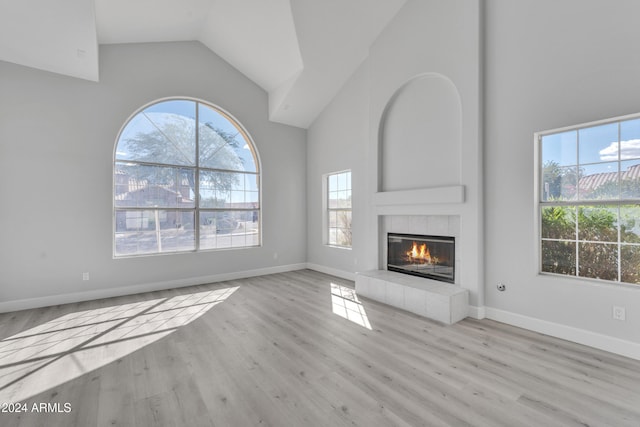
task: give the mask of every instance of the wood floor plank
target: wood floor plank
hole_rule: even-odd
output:
[[[468,319],[450,327],[373,301],[353,299],[353,282],[309,270],[292,272],[102,300],[0,314],[0,396],[28,404],[71,404],[72,413],[0,413],[0,426],[42,426],[344,426],[640,426],[640,362],[609,353],[491,321]]]

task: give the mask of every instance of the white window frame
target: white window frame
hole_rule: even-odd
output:
[[[216,104],[197,98],[177,96],[158,99],[142,106],[129,116],[122,126],[115,140],[113,158],[112,217],[113,259],[119,259],[136,257],[155,256],[211,251],[244,249],[262,247],[262,169],[259,154],[253,138],[240,122],[231,114]],[[198,133],[198,125],[195,126],[195,165],[189,166],[133,161],[126,161],[133,163],[144,164],[152,166],[163,166],[190,169],[195,172],[194,189],[195,197],[194,208],[137,207],[118,207],[115,200],[116,192],[116,164],[124,160],[118,160],[116,153],[122,133],[131,121],[146,109],[152,106],[169,101],[189,101],[195,103],[196,124],[198,121],[198,108],[200,104],[210,108],[229,121],[239,132],[250,146],[255,162],[255,172],[229,171],[201,166],[199,162]],[[188,250],[164,251],[124,254],[118,254],[116,250],[116,238],[117,230],[116,221],[118,212],[127,211],[139,211],[143,216],[145,211],[154,211],[152,210],[170,212],[194,212],[194,249]],[[218,208],[200,207],[200,177],[201,171],[208,172],[230,172],[255,175],[257,179],[257,185],[258,199],[257,206],[250,209]],[[258,225],[257,244],[232,246],[228,247],[201,248],[200,235],[200,212],[231,212],[233,211],[242,212],[257,211],[257,221]]]
[[[353,194],[352,175],[352,171],[349,169],[328,173],[323,175],[322,180],[323,186],[322,190],[323,200],[323,242],[326,246],[343,249],[352,249],[353,241],[343,245],[336,242],[332,242],[331,236],[331,229],[336,227],[331,227],[330,218],[332,212],[349,212],[352,219],[353,215],[353,207],[352,198]],[[350,207],[331,207],[329,201],[330,191],[331,191],[329,182],[332,176],[338,176],[342,174],[349,174],[348,190],[351,194]],[[350,234],[352,235],[352,226],[350,225],[348,229]]]
[[[622,242],[620,230],[620,207],[627,205],[640,205],[640,198],[624,198],[620,197],[612,199],[582,199],[578,198],[574,201],[544,201],[542,194],[543,185],[542,142],[543,137],[562,133],[581,130],[603,125],[618,124],[618,143],[620,148],[621,123],[632,120],[640,119],[640,113],[632,114],[544,131],[534,133],[534,223],[536,263],[535,270],[537,274],[548,276],[585,281],[594,281],[598,283],[607,283],[640,289],[638,283],[623,282],[621,272],[621,248],[625,245],[635,245],[634,243]],[[618,209],[617,242],[610,242],[617,245],[617,280],[597,278],[580,275],[579,243],[608,243],[606,242],[580,240],[578,219],[576,217],[576,230],[575,239],[546,239],[542,237],[542,213],[543,207],[561,206],[576,207],[576,213],[579,207],[611,206]],[[575,242],[576,248],[575,274],[566,274],[543,271],[543,253],[542,246],[544,241],[558,241]],[[627,159],[622,159],[621,150],[618,149],[618,160],[610,162],[617,162],[618,184],[622,181],[621,163]],[[576,171],[579,171],[581,166],[589,166],[595,163],[579,163],[579,154],[576,155]],[[576,150],[580,149],[579,135],[576,141]],[[576,193],[580,194],[579,177],[577,183]]]

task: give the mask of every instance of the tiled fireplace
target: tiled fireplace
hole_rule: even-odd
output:
[[[356,292],[361,295],[417,314],[447,324],[452,324],[468,316],[469,290],[460,286],[458,273],[460,266],[459,253],[456,249],[460,240],[460,217],[456,215],[380,215],[379,240],[380,249],[379,270],[364,271],[356,273]],[[424,275],[427,270],[436,271],[436,266],[440,269],[438,277]],[[404,264],[404,270],[409,270],[410,275],[397,273],[398,264]],[[427,245],[433,245],[433,254],[427,257]],[[389,256],[389,266],[387,262]]]
[[[393,233],[387,233],[387,270],[449,283],[454,283],[455,261],[455,237],[441,236]]]
[[[446,240],[448,239],[455,240],[455,247],[459,247],[460,243],[460,217],[456,215],[386,215],[381,217],[380,238],[379,236],[380,248],[380,256],[379,263],[380,269],[387,269],[389,248],[387,239],[389,235],[399,234],[408,235],[439,236]],[[450,283],[459,284],[459,270],[461,261],[458,251],[454,251],[453,259],[449,263],[453,270],[446,281]]]

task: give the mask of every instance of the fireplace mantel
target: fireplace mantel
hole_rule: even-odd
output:
[[[387,213],[389,208],[400,206],[417,207],[423,207],[435,205],[450,204],[462,204],[465,200],[465,188],[461,185],[455,186],[448,186],[407,190],[378,192],[374,194],[374,203],[379,215],[383,215]]]

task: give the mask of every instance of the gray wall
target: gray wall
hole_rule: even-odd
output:
[[[613,345],[609,337],[640,343],[640,291],[638,287],[538,275],[536,262],[537,238],[534,232],[534,132],[640,112],[640,57],[638,53],[640,3],[633,0],[602,1],[598,0],[488,0],[486,4],[485,169],[486,242],[485,247],[486,273],[486,305],[497,310],[492,315],[503,320],[544,329],[539,320],[564,327],[555,330],[568,338],[575,338],[574,328],[592,333],[589,339]],[[612,305],[627,307],[627,322],[612,320]],[[506,283],[507,291],[502,293],[495,290],[498,282]]]
[[[94,83],[0,62],[0,193],[2,200],[0,222],[3,226],[0,242],[0,303],[36,298],[45,303],[58,300],[45,297],[72,294],[74,299],[130,291],[132,286],[176,285],[207,280],[230,273],[283,268],[306,262],[306,207],[304,198],[306,181],[306,131],[268,121],[266,93],[201,44],[188,42],[101,46],[100,83]],[[112,259],[112,176],[114,143],[120,128],[131,114],[146,103],[168,96],[188,96],[211,102],[227,110],[245,126],[253,137],[261,158],[263,170],[263,247],[248,249],[117,259]],[[82,272],[90,272],[90,281],[82,281]]]
[[[351,273],[362,267],[373,268],[373,264],[367,262],[367,253],[370,249],[371,240],[368,236],[370,229],[369,218],[367,214],[370,210],[369,155],[370,148],[368,142],[369,111],[368,102],[368,71],[366,66],[361,66],[348,81],[336,97],[308,130],[307,209],[308,215],[307,248],[308,260],[315,268],[324,267],[337,274]],[[353,246],[352,250],[327,246],[323,244],[323,234],[325,230],[323,223],[322,184],[322,175],[347,169],[352,169],[352,187],[353,225],[352,234]],[[361,266],[357,264],[359,256]]]

